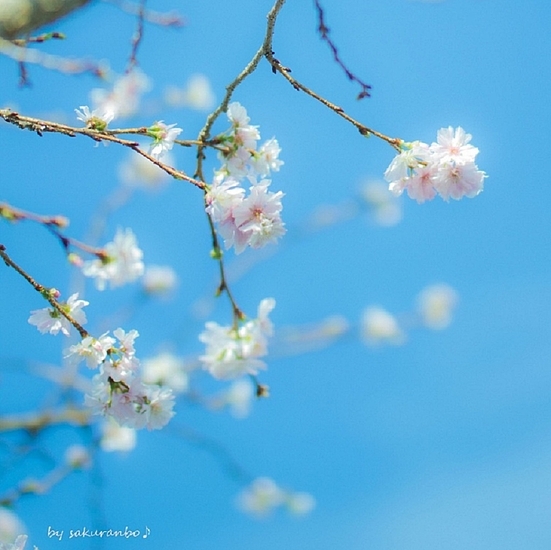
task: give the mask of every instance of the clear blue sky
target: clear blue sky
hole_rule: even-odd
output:
[[[47,540],[47,526],[67,530],[91,525],[90,486],[98,482],[108,528],[149,528],[152,536],[137,542],[110,539],[103,548],[125,548],[355,550],[541,550],[551,547],[551,312],[550,179],[546,156],[550,107],[551,4],[543,1],[449,0],[425,2],[411,0],[323,1],[327,22],[344,61],[372,86],[372,97],[357,103],[357,90],[332,62],[328,48],[317,36],[313,2],[288,1],[279,19],[274,44],[276,56],[299,79],[370,127],[406,140],[434,141],[437,129],[448,125],[465,127],[480,150],[478,164],[489,176],[481,196],[448,204],[438,199],[421,206],[403,196],[404,220],[393,228],[376,227],[362,216],[322,233],[287,244],[237,282],[234,289],[241,305],[252,314],[261,298],[272,296],[278,301],[273,316],[276,327],[310,322],[338,313],[357,323],[365,306],[379,304],[394,312],[409,310],[425,285],[442,281],[455,287],[461,299],[452,325],[443,332],[414,331],[405,346],[372,350],[353,337],[322,351],[271,360],[262,380],[271,386],[271,399],[256,403],[250,418],[238,420],[179,403],[173,426],[187,426],[220,443],[249,472],[313,494],[319,503],[312,515],[298,520],[283,513],[259,522],[242,515],[232,503],[240,488],[215,456],[171,432],[140,433],[138,448],[127,456],[102,455],[96,475],[78,474],[44,497],[22,500],[17,510],[30,529],[31,542],[43,550],[90,548],[83,540]],[[388,145],[361,137],[355,129],[289,85],[265,64],[235,94],[266,138],[277,136],[285,163],[272,184],[285,192],[284,217],[290,227],[300,224],[318,205],[339,203],[355,195],[363,179],[380,178],[394,154]],[[164,345],[183,355],[202,352],[196,337],[203,323],[190,313],[195,300],[215,288],[216,265],[208,258],[208,231],[197,190],[176,181],[157,194],[137,193],[109,224],[108,236],[119,226],[132,226],[149,263],[174,265],[181,278],[175,300],[141,309],[131,323],[140,332],[139,355],[152,356]],[[113,146],[95,148],[90,140],[52,135],[41,137],[1,125],[0,199],[38,213],[67,215],[71,219],[70,234],[81,239],[100,200],[117,185],[116,168],[127,152]],[[181,9],[189,24],[178,31],[147,26],[139,54],[140,67],[155,83],[147,98],[152,105],[168,84],[183,85],[192,73],[206,73],[218,98],[260,45],[270,0],[181,3],[165,0],[150,4],[158,10]],[[44,337],[27,324],[28,311],[42,306],[34,292],[10,270],[1,269],[0,411],[28,410],[43,387],[14,375],[18,359],[59,363],[62,337]],[[99,3],[58,25],[68,40],[45,46],[51,53],[109,59],[116,70],[123,71],[135,22],[112,6]],[[32,89],[18,90],[16,65],[0,58],[0,105],[10,104],[31,117],[63,112],[72,121],[74,108],[87,103],[89,90],[99,85],[90,77],[66,77],[31,66]],[[0,241],[39,281],[67,289],[70,276],[58,245],[39,226],[0,224]],[[89,285],[91,328],[132,297],[135,288],[99,294]],[[184,128],[185,137],[195,137],[205,115],[182,108],[153,115]],[[52,453],[76,437],[65,430],[44,438]],[[177,151],[177,166],[192,171],[191,154]],[[228,307],[221,301],[213,316],[223,322]],[[149,125],[153,119],[143,114],[130,123]]]

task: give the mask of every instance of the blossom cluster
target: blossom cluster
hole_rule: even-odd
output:
[[[437,142],[430,145],[419,141],[402,144],[402,151],[392,161],[385,173],[385,178],[389,183],[389,188],[396,196],[401,195],[405,189],[411,199],[415,199],[419,203],[433,199],[438,193],[446,202],[451,198],[458,200],[465,196],[471,198],[481,193],[486,174],[478,169],[475,160],[479,150],[470,143],[472,136],[459,127],[455,129],[450,127],[440,129],[437,134]]]
[[[218,153],[223,166],[217,172],[206,196],[206,211],[217,226],[226,248],[233,247],[238,255],[249,246],[253,248],[260,248],[271,242],[274,242],[286,232],[281,216],[283,193],[269,191],[271,180],[267,178],[273,171],[278,171],[283,162],[279,158],[280,148],[277,140],[273,138],[258,147],[260,136],[257,126],[250,125],[246,109],[236,101],[229,106],[227,113],[232,128],[225,134],[217,138],[224,148]],[[248,192],[242,186],[242,182],[249,186]]]
[[[134,341],[139,335],[135,329],[127,333],[120,327],[113,332],[114,338],[107,332],[96,338],[88,334],[78,343],[69,347],[65,355],[69,363],[75,365],[84,360],[90,369],[99,368],[99,373],[92,378],[92,389],[89,395],[85,395],[85,403],[97,413],[112,417],[122,426],[139,429],[145,427],[149,429],[157,429],[165,426],[173,415],[174,396],[172,389],[155,384],[146,383],[140,371],[140,362],[135,355]],[[29,323],[35,325],[40,332],[55,334],[60,332],[69,336],[70,322],[56,309],[45,308],[31,312]],[[58,306],[73,320],[82,325],[86,323],[86,315],[81,309],[89,303],[78,299],[78,294],[73,294],[66,303],[62,303]]]
[[[267,354],[267,339],[273,332],[273,326],[267,315],[275,308],[275,301],[272,297],[261,301],[258,308],[257,318],[249,320],[235,326],[222,326],[214,322],[206,322],[205,331],[199,335],[200,341],[206,344],[205,354],[199,357],[203,367],[216,379],[234,379],[246,374],[256,375],[259,370],[267,368],[265,364],[260,358]]]
[[[113,332],[114,338],[105,333],[98,338],[87,336],[67,350],[65,357],[71,364],[77,364],[84,360],[89,368],[94,369],[99,367],[99,373],[92,378],[92,391],[85,396],[85,402],[95,413],[110,416],[122,426],[138,429],[145,427],[149,429],[159,429],[166,425],[173,415],[174,396],[171,389],[145,383],[139,371],[140,363],[135,354],[134,341],[139,335],[135,329],[127,332],[119,328]]]

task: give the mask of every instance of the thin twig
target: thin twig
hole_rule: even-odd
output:
[[[198,135],[197,162],[196,176],[204,180],[203,170],[204,150],[209,141],[210,133],[215,121],[222,113],[226,112],[235,89],[250,75],[256,70],[260,61],[272,47],[273,34],[277,17],[286,0],[276,0],[267,17],[267,26],[265,36],[262,44],[251,60],[232,82],[226,88],[226,94],[217,108],[208,116],[205,124]],[[216,294],[226,293],[232,306],[234,327],[244,318],[244,314],[237,304],[231,292],[226,278],[223,257],[217,233],[211,216],[207,213],[208,221],[211,233],[213,246],[212,255],[219,263],[220,281]],[[205,188],[205,199],[207,190]]]
[[[335,44],[329,36],[330,29],[327,26],[324,19],[324,12],[318,0],[314,0],[318,14],[318,30],[322,39],[327,43],[331,50],[335,61],[342,69],[345,73],[348,79],[357,83],[363,88],[356,98],[359,100],[370,96],[371,85],[365,83],[348,68],[341,59]]]
[[[58,313],[67,319],[75,328],[79,333],[83,339],[89,336],[89,333],[68,313],[62,307],[52,295],[49,289],[35,281],[26,271],[13,261],[7,253],[4,245],[0,243],[0,258],[2,258],[6,265],[12,268],[24,278],[36,291],[40,293],[43,298],[47,300]]]
[[[357,128],[361,134],[367,137],[372,135],[388,143],[398,151],[401,151],[400,146],[402,140],[398,138],[392,138],[370,128],[356,120],[346,113],[344,109],[334,104],[295,79],[290,73],[290,69],[282,65],[279,60],[274,57],[273,52],[267,52],[266,57],[272,66],[274,72],[278,72],[283,75],[296,90],[304,92],[318,101]]]
[[[102,131],[89,128],[78,128],[62,124],[20,115],[20,114],[9,109],[0,109],[0,118],[22,129],[27,129],[35,132],[41,136],[45,133],[57,133],[71,137],[78,135],[83,135],[92,139],[97,142],[106,141],[115,143],[129,148],[144,157],[170,175],[174,178],[180,180],[184,180],[192,184],[201,189],[205,189],[206,186],[204,182],[193,178],[182,172],[160,161],[141,149],[138,142],[123,139],[116,136],[116,134],[132,134],[147,135],[147,128],[107,130]]]

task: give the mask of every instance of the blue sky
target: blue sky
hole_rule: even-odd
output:
[[[242,308],[253,314],[260,299],[272,295],[278,302],[272,317],[277,328],[343,314],[355,328],[365,307],[376,303],[395,313],[411,310],[418,292],[428,284],[443,282],[455,287],[460,299],[451,327],[443,331],[413,330],[404,346],[371,349],[353,335],[328,348],[290,357],[270,358],[262,380],[271,386],[271,399],[255,403],[250,417],[240,420],[179,402],[173,426],[186,426],[221,444],[247,471],[315,496],[318,506],[308,518],[293,518],[281,511],[261,522],[246,517],[233,504],[240,487],[215,456],[171,431],[139,434],[138,446],[130,455],[102,455],[95,473],[76,474],[43,497],[23,499],[16,508],[39,549],[90,548],[83,540],[47,540],[48,525],[66,531],[92,525],[90,494],[100,495],[107,528],[150,528],[151,536],[138,542],[110,539],[104,549],[176,547],[197,550],[248,548],[319,550],[544,549],[551,545],[551,399],[550,187],[544,147],[551,113],[548,99],[551,4],[534,0],[506,3],[489,0],[384,0],[323,2],[329,28],[345,62],[372,87],[372,97],[357,103],[358,90],[331,61],[330,51],[317,35],[313,2],[288,1],[278,21],[273,50],[294,76],[372,128],[406,140],[434,141],[438,128],[462,125],[480,150],[478,164],[489,176],[479,197],[446,203],[438,199],[421,205],[402,196],[403,221],[394,227],[378,227],[365,214],[314,235],[292,239],[292,231],[320,205],[338,204],[354,196],[365,179],[380,179],[394,154],[387,144],[361,137],[355,129],[289,85],[264,63],[235,93],[265,138],[277,136],[285,163],[272,185],[284,191],[284,217],[290,229],[278,250],[235,283],[234,291]],[[107,239],[118,226],[133,227],[148,262],[173,265],[181,280],[173,300],[144,306],[129,323],[141,332],[137,347],[144,358],[167,348],[184,355],[202,352],[197,337],[204,321],[193,315],[193,305],[215,289],[216,266],[208,257],[208,232],[198,190],[174,181],[158,193],[137,192],[107,225]],[[128,153],[114,146],[95,148],[90,140],[52,135],[41,137],[0,125],[3,162],[0,166],[0,200],[39,213],[68,215],[71,235],[82,239],[99,202],[118,185],[116,169]],[[145,102],[152,106],[168,84],[181,86],[197,71],[207,75],[219,101],[225,86],[249,60],[261,42],[270,0],[183,3],[163,0],[150,7],[180,10],[189,23],[179,31],[147,25],[139,54],[140,67],[155,83]],[[42,400],[48,385],[18,373],[20,361],[60,362],[61,338],[42,336],[26,322],[30,310],[42,307],[37,295],[9,269],[0,270],[3,306],[0,311],[1,411],[25,411]],[[135,20],[101,3],[86,9],[55,27],[68,35],[66,42],[44,45],[50,53],[109,59],[115,71],[123,72]],[[12,104],[29,117],[60,113],[73,120],[73,108],[89,103],[88,92],[99,84],[89,76],[70,77],[31,67],[32,89],[18,90],[16,65],[0,58],[0,105]],[[57,244],[39,226],[0,224],[0,241],[38,280],[68,291],[72,275]],[[88,285],[90,327],[96,327],[137,294],[135,287],[100,294]],[[178,108],[153,115],[183,128],[186,139],[195,137],[206,114]],[[56,430],[46,435],[43,444],[54,454],[79,437],[70,430]],[[177,150],[177,166],[192,171],[192,155]],[[211,316],[222,323],[229,308],[221,300]],[[151,117],[142,113],[128,124],[151,124]],[[40,472],[41,464],[30,463],[18,471]],[[11,476],[4,473],[2,492]]]

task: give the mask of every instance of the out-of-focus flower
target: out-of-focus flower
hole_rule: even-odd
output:
[[[392,226],[398,224],[402,218],[402,207],[397,197],[390,192],[387,185],[380,181],[371,181],[364,184],[360,190],[361,197],[367,204],[370,210],[371,216],[375,223],[382,226]]]
[[[158,166],[143,156],[132,153],[127,159],[120,163],[118,167],[118,175],[120,180],[126,185],[130,187],[139,188],[146,190],[157,190],[170,180],[168,174]],[[174,159],[170,152],[166,152],[163,158],[163,164],[175,167]]]
[[[167,104],[173,107],[188,107],[192,109],[203,111],[208,111],[214,106],[215,98],[209,79],[203,74],[195,74],[190,77],[184,88],[180,88],[173,86],[168,87],[165,91],[164,97]]]
[[[372,345],[387,344],[401,345],[405,340],[405,335],[401,329],[395,317],[390,313],[384,309],[379,307],[367,307],[363,313],[361,323],[361,333],[365,342]]]
[[[434,329],[445,329],[451,322],[453,313],[458,301],[458,294],[451,286],[444,284],[436,284],[427,287],[418,295],[418,309],[424,324],[428,327]]]
[[[150,295],[157,295],[166,294],[173,290],[177,283],[177,273],[169,266],[165,266],[149,265],[145,268],[145,272],[142,281],[143,288],[146,293]]]
[[[93,89],[90,94],[93,103],[100,111],[113,113],[117,117],[121,118],[130,116],[138,111],[142,94],[150,89],[151,85],[149,80],[145,74],[138,69],[134,69],[133,71],[120,77],[114,82],[112,90],[98,89]]]
[[[296,515],[305,515],[311,512],[315,508],[316,504],[316,500],[311,494],[303,492],[298,492],[296,493],[292,493],[287,496],[285,504],[290,512]]]
[[[281,488],[270,478],[261,477],[254,480],[239,496],[237,502],[239,507],[245,512],[257,517],[264,517],[270,514],[278,507],[285,506],[292,513],[296,515],[305,515],[312,511],[316,504],[314,497],[308,493],[288,491]]]
[[[27,531],[26,527],[16,514],[12,511],[5,507],[0,506],[0,543],[8,543],[16,539],[18,535]]]
[[[216,406],[228,406],[232,415],[237,418],[244,418],[249,415],[252,402],[255,396],[255,389],[250,380],[244,378],[236,380],[230,385],[228,389],[221,393],[215,400]]]
[[[122,230],[118,229],[113,241],[105,245],[103,248],[105,255],[102,259],[97,258],[93,260],[85,262],[82,268],[83,275],[96,279],[96,285],[99,290],[103,290],[108,281],[112,287],[121,286],[136,279],[144,273],[143,253],[137,244],[136,238],[131,229]]]
[[[0,542],[0,550],[24,550],[26,543],[27,539],[27,535],[20,535],[16,538],[14,543],[8,543]],[[36,546],[34,550],[38,550]]]
[[[65,460],[69,466],[75,469],[82,469],[90,467],[91,463],[92,463],[90,454],[84,446],[80,445],[72,445],[66,450],[65,455]]]
[[[188,374],[184,360],[170,353],[165,352],[151,358],[142,360],[142,376],[145,383],[169,387],[176,393],[182,393],[188,390],[189,382]]]
[[[71,325],[69,321],[60,313],[55,308],[45,308],[32,311],[28,321],[31,324],[36,326],[39,331],[43,334],[47,332],[56,335],[60,331],[67,336],[69,336]],[[86,316],[82,308],[90,304],[87,301],[78,299],[78,292],[69,297],[65,304],[60,304],[61,308],[79,324],[84,325],[87,321]]]
[[[113,419],[108,417],[102,426],[102,436],[100,440],[101,449],[107,452],[121,451],[130,451],[134,449],[136,445],[136,430],[128,427],[121,426]]]
[[[285,493],[272,479],[261,477],[254,480],[251,485],[244,490],[238,497],[238,505],[243,511],[256,516],[266,516],[276,508],[282,505],[285,501]]]

